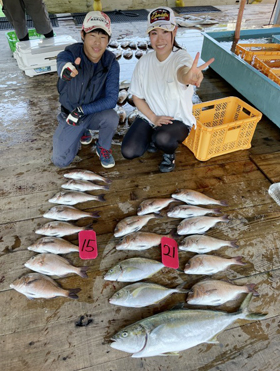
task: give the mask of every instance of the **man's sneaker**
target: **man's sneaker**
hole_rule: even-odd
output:
[[[86,145],[90,144],[92,142],[93,138],[93,137],[90,131],[88,129],[81,138],[80,141],[81,144]]]
[[[105,168],[110,168],[115,166],[115,161],[112,155],[112,150],[107,150],[104,148],[100,146],[98,142],[96,142],[96,152],[100,159],[101,163],[101,165]]]
[[[159,166],[159,168],[160,172],[164,172],[164,173],[173,171],[175,167],[175,153],[173,154],[168,154],[164,153],[163,155],[163,159]]]

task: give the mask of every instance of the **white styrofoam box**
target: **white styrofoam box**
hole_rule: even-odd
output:
[[[14,52],[14,56],[17,61],[19,68],[25,71],[25,73],[29,76],[56,71],[56,59],[58,54],[65,49],[65,47],[72,44],[78,42],[69,35],[62,35],[60,36],[56,36],[52,38],[37,39],[25,41],[18,42],[16,45],[16,51]]]

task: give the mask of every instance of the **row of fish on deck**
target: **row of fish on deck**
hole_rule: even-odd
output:
[[[247,309],[252,295],[259,295],[254,289],[254,283],[241,286],[219,280],[203,280],[192,286],[190,290],[184,289],[186,281],[175,288],[170,288],[151,282],[141,281],[151,277],[165,267],[161,262],[139,256],[121,261],[109,270],[104,276],[105,280],[125,282],[131,283],[118,291],[108,300],[111,304],[129,307],[145,307],[159,302],[174,292],[187,294],[187,304],[216,306],[237,298],[241,293],[251,293],[245,298],[240,311],[233,314],[219,311],[183,309],[167,311],[139,321],[121,330],[112,337],[111,347],[133,354],[132,357],[146,357],[179,352],[204,342],[214,342],[213,338],[226,327],[237,319],[259,319],[262,315],[250,314]],[[234,241],[221,240],[203,234],[218,223],[227,223],[230,219],[226,216],[207,216],[207,214],[221,214],[219,209],[202,207],[197,205],[215,205],[224,206],[224,202],[218,201],[192,190],[182,190],[165,199],[155,198],[141,202],[136,215],[127,217],[118,222],[114,230],[114,238],[121,238],[116,244],[116,250],[126,250],[143,251],[159,245],[163,236],[156,233],[139,231],[152,219],[164,217],[159,212],[168,206],[167,217],[184,219],[178,224],[176,231],[169,232],[168,237],[186,236],[179,244],[179,251],[188,251],[197,253],[186,264],[181,274],[211,275],[225,269],[233,264],[244,265],[240,257],[226,258],[207,254],[224,246],[237,247]],[[56,255],[78,251],[78,247],[60,237],[80,232],[85,229],[91,229],[93,225],[78,227],[66,221],[87,217],[99,217],[98,213],[85,212],[72,206],[78,203],[89,201],[104,201],[104,195],[94,196],[84,192],[99,189],[108,190],[110,181],[92,172],[75,170],[63,176],[71,178],[63,187],[71,190],[59,192],[48,201],[61,204],[52,208],[44,214],[44,217],[58,220],[44,224],[36,233],[46,235],[27,248],[40,254],[32,258],[24,265],[37,273],[28,273],[14,282],[10,286],[30,298],[50,298],[58,296],[77,298],[78,289],[63,290],[50,276],[63,276],[74,273],[86,278],[87,267],[74,267],[65,259]],[[91,182],[96,180],[108,183],[102,186]],[[172,202],[184,202],[171,208],[169,206]]]
[[[74,170],[63,175],[69,180],[61,186],[64,190],[59,192],[52,197],[49,201],[51,203],[60,204],[48,210],[43,216],[49,219],[53,219],[57,221],[48,222],[34,232],[43,236],[27,249],[41,254],[33,256],[24,265],[37,273],[29,273],[16,280],[9,286],[25,295],[30,299],[39,298],[49,299],[54,297],[61,296],[78,299],[77,294],[81,288],[66,290],[60,287],[50,276],[62,277],[69,274],[74,273],[86,279],[88,267],[75,267],[66,259],[59,255],[74,252],[79,252],[79,247],[62,238],[62,237],[72,235],[86,229],[92,229],[92,224],[84,227],[80,227],[68,222],[78,220],[84,218],[99,218],[99,212],[91,212],[83,211],[73,206],[73,205],[90,201],[97,201],[101,202],[105,201],[104,194],[96,196],[85,192],[98,190],[107,191],[111,182],[110,180],[90,171],[84,170],[78,171]]]
[[[128,307],[139,308],[155,304],[164,299],[172,293],[188,293],[187,300],[188,304],[216,306],[237,298],[241,293],[248,293],[239,311],[233,314],[220,311],[181,309],[166,311],[144,319],[126,327],[115,334],[112,338],[111,347],[129,353],[135,358],[174,354],[204,342],[212,343],[217,342],[216,335],[237,319],[260,319],[264,315],[248,313],[248,306],[252,295],[259,295],[254,289],[254,283],[240,286],[220,280],[203,280],[197,283],[189,290],[184,290],[185,282],[174,288],[169,288],[152,282],[140,281],[150,278],[165,267],[160,261],[139,257],[135,257],[121,261],[109,270],[104,276],[105,280],[125,282],[132,283],[117,291],[109,300],[111,304]],[[211,275],[225,269],[233,264],[244,265],[240,257],[228,259],[205,253],[217,250],[223,246],[237,247],[236,242],[217,239],[203,234],[220,222],[229,222],[228,216],[207,216],[207,214],[220,214],[220,210],[201,207],[195,205],[209,205],[216,204],[222,206],[226,204],[213,199],[193,190],[183,190],[171,195],[171,198],[162,199],[156,198],[143,201],[137,211],[137,215],[128,217],[120,221],[115,228],[113,236],[122,238],[116,245],[116,250],[124,250],[143,251],[159,245],[163,236],[156,233],[144,232],[139,231],[152,219],[162,217],[157,213],[173,202],[180,201],[186,204],[171,207],[166,214],[169,218],[183,218],[177,227],[176,233],[171,231],[169,237],[177,235],[182,236],[188,235],[179,244],[179,249],[183,251],[189,251],[197,253],[185,264],[183,274]]]

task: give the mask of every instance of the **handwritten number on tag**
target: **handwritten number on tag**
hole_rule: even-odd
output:
[[[161,245],[162,263],[167,267],[177,269],[179,266],[178,249],[177,242],[173,239],[167,237],[163,237],[161,240]]]
[[[96,235],[95,231],[90,230],[87,230],[79,232],[79,255],[81,259],[94,259],[97,257],[98,253],[96,237]]]

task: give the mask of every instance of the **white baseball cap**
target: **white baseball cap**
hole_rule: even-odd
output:
[[[148,20],[147,33],[156,28],[160,28],[168,31],[172,31],[175,29],[176,25],[176,21],[174,13],[172,9],[168,7],[160,7],[153,9],[148,15]]]
[[[85,33],[89,33],[95,29],[101,29],[105,31],[110,37],[112,33],[111,26],[111,21],[109,17],[105,13],[98,11],[89,11],[91,12],[87,13],[85,17],[83,22],[82,29]]]

